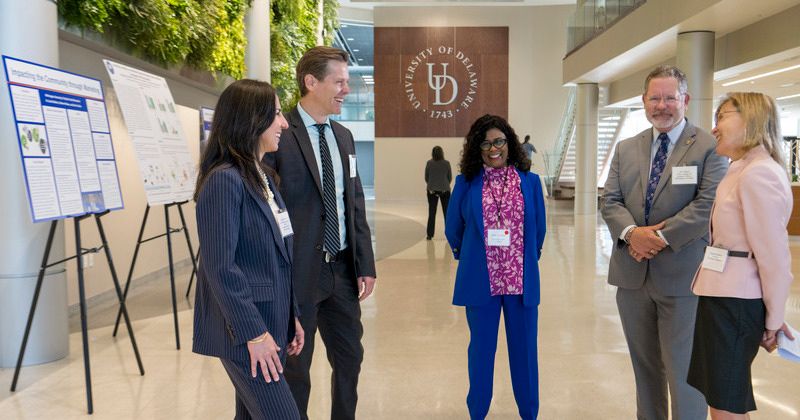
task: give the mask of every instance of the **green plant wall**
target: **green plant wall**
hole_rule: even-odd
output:
[[[61,22],[85,31],[100,32],[109,44],[130,54],[165,67],[184,64],[200,71],[221,72],[239,80],[245,73],[244,54],[246,41],[243,17],[253,0],[59,0],[57,4]],[[323,37],[325,45],[331,45],[338,23],[337,12],[339,5],[337,0],[271,0],[271,62],[272,82],[278,91],[284,108],[289,109],[299,101],[299,92],[295,78],[294,69],[303,52],[317,44],[318,1],[323,1]]]
[[[244,73],[244,47],[246,43],[242,18],[253,0],[59,0],[57,4],[60,19],[66,24],[86,30],[101,32],[113,47],[120,47],[130,54],[166,67],[184,63],[199,71],[218,71],[240,79]]]
[[[271,73],[272,83],[278,92],[283,108],[287,110],[293,108],[300,99],[295,72],[296,65],[300,58],[306,50],[317,45],[318,2],[314,0],[271,0]],[[335,35],[335,30],[339,27],[338,16],[339,3],[335,0],[323,0],[323,45],[331,45]]]

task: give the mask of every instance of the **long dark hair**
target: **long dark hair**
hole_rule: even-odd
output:
[[[259,148],[260,137],[273,122],[276,115],[276,91],[269,83],[250,79],[242,79],[231,84],[220,95],[215,110],[209,140],[201,156],[194,198],[198,199],[201,188],[215,170],[225,165],[230,165],[238,169],[255,189],[266,187],[257,171],[256,162],[260,165],[263,171],[270,174],[277,184],[279,180],[277,174],[270,168],[261,162],[261,156],[257,156]]]
[[[467,181],[471,180],[480,173],[482,169],[483,161],[481,155],[480,143],[484,142],[487,131],[494,128],[500,130],[506,136],[508,152],[508,164],[514,166],[519,170],[523,172],[529,171],[532,163],[526,155],[517,135],[514,130],[503,117],[486,114],[478,119],[474,122],[465,138],[464,145],[461,155],[461,160],[459,166],[461,172],[465,177]]]

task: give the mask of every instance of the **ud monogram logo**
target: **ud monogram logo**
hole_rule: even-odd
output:
[[[404,92],[411,108],[422,112],[432,119],[445,119],[454,118],[459,112],[467,110],[474,102],[478,92],[478,74],[471,59],[461,51],[449,46],[427,47],[414,56],[404,71]],[[430,91],[420,94],[416,91],[424,87]],[[423,71],[427,66],[427,74]],[[455,69],[449,65],[454,64]]]
[[[442,69],[442,75],[433,75],[434,63],[427,63],[428,69],[428,83],[431,89],[435,90],[435,101],[432,105],[450,105],[455,99],[458,92],[458,82],[451,76],[447,75],[447,67],[448,63],[441,63]],[[449,100],[442,103],[440,95],[447,82],[451,82],[453,86],[451,96]]]

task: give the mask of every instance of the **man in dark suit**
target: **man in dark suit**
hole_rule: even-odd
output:
[[[279,151],[265,155],[264,161],[278,172],[281,179],[281,192],[288,208],[294,230],[294,253],[293,278],[300,309],[301,324],[306,333],[305,349],[301,354],[288,360],[285,375],[303,419],[307,419],[308,400],[311,386],[309,373],[317,328],[326,347],[328,359],[332,367],[332,419],[355,419],[358,377],[363,356],[360,301],[372,294],[376,276],[370,229],[366,220],[363,190],[357,169],[353,135],[344,126],[329,119],[330,114],[340,114],[344,98],[349,92],[348,56],[345,51],[320,45],[307,51],[298,63],[296,71],[301,95],[300,104],[286,115],[290,128],[281,134]]]
[[[667,419],[669,393],[673,418],[684,420],[706,419],[706,405],[703,396],[686,382],[692,345],[697,299],[691,292],[690,285],[708,244],[708,223],[717,185],[727,170],[727,159],[715,154],[716,142],[710,133],[694,126],[683,117],[689,100],[685,75],[675,67],[662,66],[652,71],[646,80],[643,100],[647,117],[654,127],[619,143],[612,161],[605,189],[602,213],[615,243],[609,267],[608,282],[618,287],[616,299],[634,370],[637,393],[637,419]]]

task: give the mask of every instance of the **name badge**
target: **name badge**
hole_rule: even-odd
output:
[[[508,229],[489,229],[488,232],[487,244],[490,246],[504,246],[502,247],[510,246],[510,234]]]
[[[672,185],[693,185],[697,184],[697,166],[677,166],[672,168]]]
[[[349,157],[350,174],[350,178],[355,178],[357,173],[356,164],[356,155],[354,154],[350,154]]]
[[[721,272],[724,270],[725,265],[728,258],[728,250],[723,249],[714,247],[706,247],[705,254],[701,267],[714,271]]]
[[[276,213],[276,217],[277,221],[281,234],[283,238],[293,235],[293,231],[291,223],[287,209],[281,209]]]

